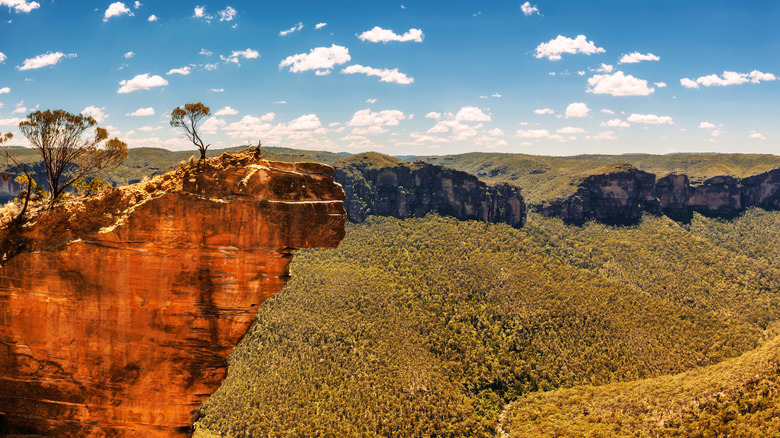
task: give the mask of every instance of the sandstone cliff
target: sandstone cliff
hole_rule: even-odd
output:
[[[625,164],[619,164],[572,183],[574,192],[531,207],[547,217],[559,217],[568,223],[581,224],[590,219],[610,224],[630,225],[638,222],[643,212],[654,214],[664,214],[675,220],[686,222],[692,219],[694,211],[706,216],[729,219],[737,216],[748,208],[758,207],[770,210],[780,209],[780,168],[741,179],[730,176],[716,176],[694,185],[685,174],[670,174],[656,180],[656,176]]]
[[[49,212],[41,212],[12,239],[4,232],[5,264],[0,270],[0,433],[27,433],[60,437],[113,436],[136,437],[187,437],[199,404],[219,386],[227,372],[226,358],[254,321],[258,305],[281,289],[289,277],[288,266],[295,248],[335,247],[344,236],[343,190],[332,179],[333,168],[313,163],[273,163],[244,154],[209,159],[135,185],[106,192],[87,201],[67,203]]]
[[[393,158],[374,153],[355,155],[335,165],[336,170],[335,179],[343,185],[345,193],[345,206],[349,220],[362,223],[368,215],[392,216],[397,218],[420,217],[432,212],[465,220],[478,220],[494,223],[506,223],[514,227],[521,227],[525,220],[525,203],[518,187],[507,184],[487,185],[476,177],[465,172],[423,162],[405,163]]]

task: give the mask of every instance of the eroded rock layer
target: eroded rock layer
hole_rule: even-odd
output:
[[[332,181],[333,169],[324,165],[275,163],[244,157],[223,156],[120,190],[114,190],[88,202],[67,205],[39,216],[22,230],[23,249],[11,253],[0,273],[0,431],[62,437],[99,436],[152,437],[187,436],[200,403],[218,388],[227,373],[226,357],[253,323],[259,304],[282,289],[289,276],[288,266],[295,248],[335,247],[344,236],[343,189]]]

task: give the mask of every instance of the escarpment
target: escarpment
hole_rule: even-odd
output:
[[[391,216],[399,218],[420,217],[432,212],[465,220],[479,220],[492,223],[506,223],[514,227],[522,227],[526,216],[524,200],[518,187],[510,184],[498,184],[489,186],[474,176],[465,172],[423,162],[405,163],[391,157],[373,153],[356,155],[335,165],[335,179],[343,185],[345,193],[345,206],[349,220],[362,223],[369,215]]]
[[[216,390],[227,374],[227,355],[248,330],[262,301],[280,291],[289,277],[288,266],[295,248],[336,247],[344,235],[343,189],[332,180],[332,167],[309,163],[273,163],[243,154],[205,160],[135,185],[105,192],[86,201],[65,203],[48,212],[39,212],[10,239],[6,230],[2,236],[6,261],[0,272],[0,434],[16,433],[58,437],[112,436],[139,437],[188,437],[200,403]]]
[[[568,223],[580,225],[591,218],[604,223],[628,225],[638,223],[643,213],[664,214],[677,221],[689,222],[695,211],[705,216],[729,219],[734,218],[749,208],[758,207],[768,210],[780,210],[780,168],[741,179],[726,175],[709,178],[697,183],[692,183],[690,178],[683,174],[669,174],[656,180],[656,176],[627,164],[620,164],[600,173],[572,182],[572,193],[530,207],[548,217],[559,217]]]

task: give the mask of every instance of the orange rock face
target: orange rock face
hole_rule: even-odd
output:
[[[24,248],[0,268],[0,433],[30,433],[61,437],[187,437],[200,403],[215,391],[227,374],[227,355],[248,330],[262,301],[280,291],[289,277],[288,268],[294,248],[335,247],[344,236],[343,190],[331,180],[332,169],[324,165],[275,163],[222,156],[198,168],[192,167],[104,195],[99,199],[41,214],[23,229]]]

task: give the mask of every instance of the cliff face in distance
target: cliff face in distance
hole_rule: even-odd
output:
[[[729,219],[734,218],[749,208],[758,207],[768,210],[780,210],[780,168],[741,179],[730,176],[718,176],[707,179],[698,184],[693,184],[685,174],[670,174],[656,180],[656,175],[639,170],[628,164],[619,164],[605,172],[589,176],[579,181],[573,194],[532,206],[537,211],[548,217],[559,217],[568,223],[580,225],[590,219],[610,224],[630,225],[638,223],[643,212],[659,215],[664,214],[677,221],[686,222],[691,220],[695,211],[705,216]]]
[[[525,204],[519,188],[508,184],[487,185],[476,177],[465,172],[423,162],[404,163],[394,158],[374,153],[367,153],[353,156],[334,165],[336,170],[335,179],[343,185],[345,193],[345,206],[349,220],[362,223],[368,215],[392,216],[397,218],[420,217],[432,212],[465,220],[479,220],[492,223],[506,223],[514,227],[522,227],[526,218]]]
[[[289,277],[288,266],[295,248],[336,247],[344,235],[343,189],[332,181],[333,168],[315,163],[274,163],[244,155],[226,155],[191,165],[132,186],[111,190],[84,202],[70,202],[36,216],[12,242],[2,234],[7,259],[0,271],[0,433],[25,433],[59,437],[114,436],[139,437],[187,437],[199,406],[226,378],[228,354],[248,330],[262,301],[280,291]]]

